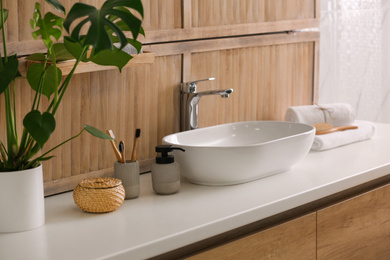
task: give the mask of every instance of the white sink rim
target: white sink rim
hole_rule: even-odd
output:
[[[314,127],[306,124],[278,121],[247,121],[241,122],[225,124],[181,132],[163,137],[163,143],[172,145],[186,149],[185,153],[174,152],[175,158],[180,165],[182,176],[187,180],[196,184],[216,186],[231,185],[244,183],[289,170],[306,156],[310,149],[314,139],[315,131]],[[215,144],[211,145],[206,143],[217,136],[209,133],[214,131],[220,136],[222,131],[236,127],[246,130],[260,125],[265,129],[260,136],[257,132],[250,132],[252,137],[258,138],[263,137],[263,134],[274,134],[274,129],[281,129],[282,135],[271,140],[266,140],[259,142],[242,144],[238,143],[229,144],[225,143],[221,145]],[[288,129],[294,133],[283,133]],[[227,142],[235,138],[226,137]],[[209,140],[204,137],[208,135]],[[199,144],[200,141],[205,143]]]
[[[300,123],[289,122],[283,121],[275,121],[266,120],[262,121],[247,121],[232,123],[223,124],[214,126],[207,127],[175,133],[170,135],[165,136],[163,139],[163,143],[167,143],[178,146],[183,147],[211,148],[219,148],[223,149],[236,148],[241,148],[253,146],[265,145],[271,143],[278,142],[284,139],[287,139],[302,135],[306,135],[315,132],[315,127],[311,125]],[[199,132],[205,132],[214,129],[232,127],[230,126],[249,124],[253,124],[255,123],[264,123],[268,124],[269,123],[273,124],[286,125],[292,125],[304,127],[307,129],[306,131],[292,135],[281,137],[268,141],[250,144],[234,145],[199,145],[180,143],[182,144],[175,143],[174,140],[170,140],[174,136],[179,136],[193,135],[194,131]]]

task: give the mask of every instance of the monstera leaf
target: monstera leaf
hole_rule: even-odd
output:
[[[74,59],[74,58],[69,52],[66,48],[64,44],[65,43],[57,43],[53,45],[53,47],[54,53],[57,61],[62,61]],[[52,58],[50,54],[49,56],[49,60],[52,60]]]
[[[120,71],[128,62],[132,57],[132,56],[123,51],[122,51],[114,46],[114,50],[106,49],[102,51],[97,54],[93,50],[90,56],[82,59],[83,62],[87,62],[90,61],[96,64],[106,66],[112,65],[117,67]],[[68,51],[75,57],[80,57],[82,52],[83,48],[82,44],[74,40],[69,37],[64,37],[64,43]]]
[[[27,79],[32,89],[40,92],[49,98],[52,94],[56,92],[58,87],[61,82],[62,75],[62,71],[57,67],[50,65],[45,68],[43,64],[39,63],[35,63],[30,66],[27,71]]]
[[[123,31],[131,31],[134,39],[136,39],[141,31],[141,20],[134,16],[127,8],[135,10],[143,17],[143,9],[141,0],[112,0],[110,1],[106,1],[99,10],[92,6],[81,3],[74,4],[68,14],[66,19],[63,24],[65,29],[68,31],[72,40],[80,43],[83,47],[91,45],[93,46],[95,55],[104,50],[109,50],[113,51],[115,49],[113,44],[112,37],[116,37],[120,43],[120,50],[129,43]],[[70,27],[73,22],[79,18],[83,19],[70,32]],[[85,36],[80,34],[83,26],[88,24],[89,28],[87,33]],[[112,16],[118,19],[117,23],[111,20]],[[119,20],[123,24],[122,26],[118,25]]]
[[[41,12],[41,5],[37,2],[35,6],[35,10],[33,15],[33,19],[30,20],[30,24],[33,29],[40,28],[31,33],[36,40],[40,35],[48,50],[52,47],[53,43],[52,36],[58,41],[62,34],[62,26],[63,18],[57,16],[50,12],[46,13],[44,17],[42,17]]]
[[[64,6],[57,0],[46,0],[46,2],[50,4],[56,9],[59,11],[63,12],[65,14],[66,12]]]
[[[23,124],[26,129],[37,143],[42,147],[46,142],[49,138],[53,131],[55,130],[56,124],[55,120],[52,114],[45,112],[42,114],[37,110],[33,110],[27,114],[23,120]]]
[[[55,57],[56,61],[64,61],[71,60],[75,58],[66,48],[64,44],[65,43],[56,43],[52,45],[52,49],[53,53],[48,54],[47,56],[43,53],[34,53],[25,58],[27,59],[25,60],[40,61],[44,62],[47,57],[48,61],[53,61],[53,54]]]
[[[118,19],[119,17],[115,15],[111,15],[106,18],[113,22],[123,31],[128,31],[131,29],[126,25],[128,24],[124,23],[121,19]],[[134,39],[136,39],[137,38],[132,39],[128,38],[127,40],[129,44],[130,44],[136,48],[138,52],[140,52],[142,45],[141,43]],[[120,41],[116,36],[111,28],[107,28],[106,27],[107,31],[111,37],[111,40],[116,43]],[[120,10],[125,13],[130,13],[131,16],[131,14],[130,10],[123,7],[118,7],[117,10]],[[142,26],[139,32],[140,34],[145,35]]]
[[[8,57],[8,61],[6,63],[4,59],[4,58],[0,61],[2,65],[1,67],[0,65],[0,94],[4,92],[7,88],[13,79],[19,75],[19,69],[18,71],[19,63],[16,54],[15,55]]]

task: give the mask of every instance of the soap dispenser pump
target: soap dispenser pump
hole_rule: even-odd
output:
[[[180,167],[178,163],[174,161],[174,156],[167,154],[175,150],[180,150],[184,152],[186,151],[181,148],[170,145],[160,145],[156,146],[155,150],[157,153],[161,153],[161,156],[157,156],[154,163],[152,165],[151,170],[153,190],[157,193],[166,195],[175,193],[179,191],[180,187]]]

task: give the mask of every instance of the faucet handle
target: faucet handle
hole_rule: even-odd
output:
[[[216,79],[214,77],[210,77],[210,78],[198,80],[196,81],[194,81],[182,83],[181,82],[182,92],[189,93],[195,93],[196,91],[197,84],[198,82],[214,80]]]

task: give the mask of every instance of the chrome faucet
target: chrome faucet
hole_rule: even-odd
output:
[[[201,97],[207,95],[219,95],[223,98],[227,98],[233,91],[233,89],[212,90],[208,91],[197,92],[197,83],[203,81],[215,80],[215,78],[210,78],[191,82],[181,83],[181,131],[196,129],[198,128],[198,104]]]

